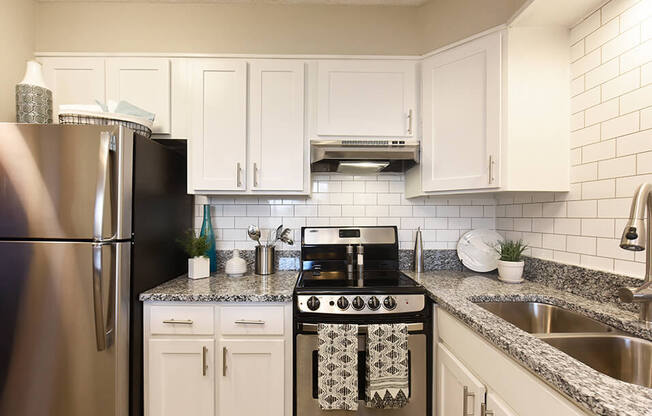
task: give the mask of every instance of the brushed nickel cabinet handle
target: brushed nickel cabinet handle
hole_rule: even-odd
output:
[[[408,121],[408,125],[407,132],[410,136],[412,133],[413,115],[413,111],[411,108],[408,112],[408,117],[407,115]]]
[[[258,187],[258,178],[259,174],[258,167],[256,162],[253,163],[254,179],[254,187]]]
[[[468,386],[464,386],[463,391],[463,416],[471,416],[475,413],[474,412],[468,413],[468,399],[469,397],[474,399],[476,394],[469,392]]]
[[[487,409],[487,405],[484,403],[482,403],[481,406],[481,416],[494,416],[494,412],[492,411]]]
[[[241,319],[235,321],[235,324],[252,325],[264,325],[265,323],[265,321],[261,320],[249,320]]]
[[[223,363],[222,370],[222,374],[224,378],[226,376],[227,368],[227,362],[226,364],[227,358],[227,348],[225,347],[223,347],[222,356],[222,365]]]
[[[188,325],[192,325],[194,321],[190,320],[182,320],[170,319],[166,319],[168,320],[163,320],[163,323],[168,324],[175,324]]]
[[[494,180],[493,173],[493,167],[494,163],[495,163],[493,159],[493,155],[489,155],[488,170],[488,183],[491,184],[492,184]]]
[[[241,179],[241,166],[239,162],[236,165],[236,183],[238,188],[240,188],[242,184]]]
[[[208,350],[206,346],[203,346],[202,353],[202,375],[205,376],[207,375],[207,371],[208,367],[207,362],[207,354]]]

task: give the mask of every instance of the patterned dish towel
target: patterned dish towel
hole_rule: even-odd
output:
[[[320,408],[324,410],[345,410],[356,411],[358,406],[358,326],[353,324],[318,324],[318,399]]]
[[[368,326],[366,360],[366,406],[371,408],[390,409],[401,408],[407,405],[409,396],[408,359],[408,333],[406,324],[373,324]]]

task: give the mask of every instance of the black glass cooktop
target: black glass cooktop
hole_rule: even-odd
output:
[[[390,289],[397,288],[410,288],[419,287],[419,285],[400,271],[386,270],[364,271],[363,279],[359,279],[357,272],[353,274],[350,279],[345,271],[302,271],[299,279],[297,283],[297,288],[332,289],[342,288],[345,289],[353,289],[358,288],[362,289],[369,288],[377,289],[384,288]]]

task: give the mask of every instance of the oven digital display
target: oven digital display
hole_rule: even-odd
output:
[[[340,229],[339,232],[339,237],[342,238],[359,238],[360,236],[360,230],[358,229]]]

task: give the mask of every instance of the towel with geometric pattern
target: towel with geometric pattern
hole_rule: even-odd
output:
[[[409,396],[408,359],[408,333],[406,324],[369,324],[368,328],[366,354],[366,406],[371,408],[388,409],[402,408],[407,405]]]
[[[353,324],[318,324],[318,399],[321,410],[345,410],[356,411],[358,406],[358,326]]]

